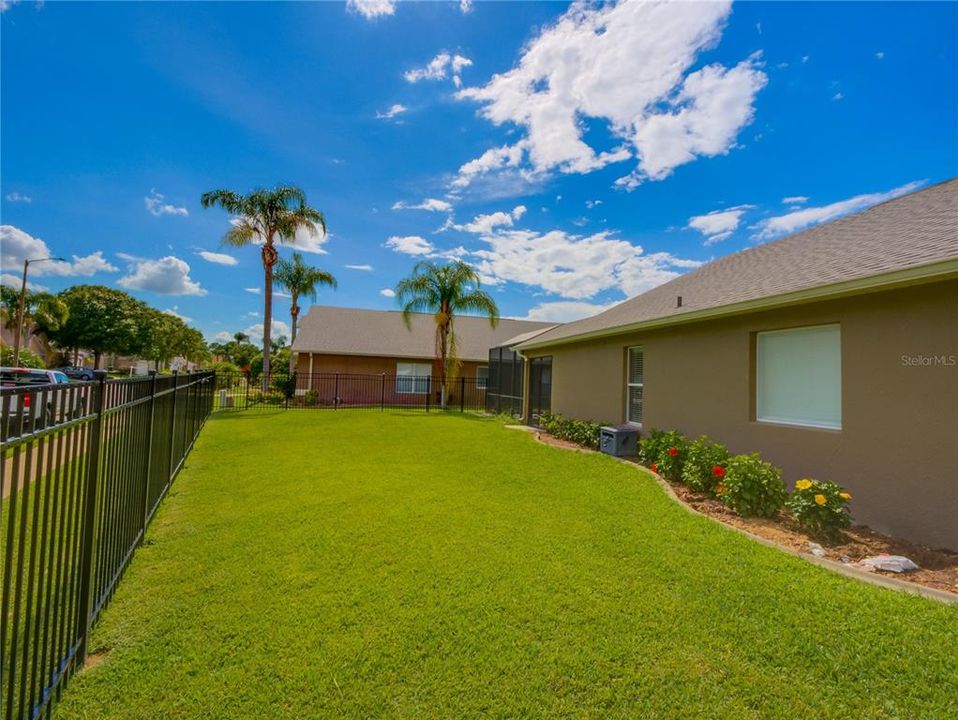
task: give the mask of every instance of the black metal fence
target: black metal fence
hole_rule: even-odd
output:
[[[5,720],[46,717],[70,677],[85,662],[90,629],[111,597],[158,506],[181,467],[214,403],[214,374],[198,373],[189,375],[153,376],[106,381],[104,375],[92,382],[4,388],[0,391],[0,485],[2,492],[0,527],[2,613],[0,617],[0,716]]]
[[[260,409],[367,409],[383,411],[389,409],[443,410],[456,412],[486,411],[486,378],[456,377],[447,383],[444,394],[440,377],[379,374],[315,373],[273,374],[267,377],[242,374],[216,373],[214,410],[230,411]]]

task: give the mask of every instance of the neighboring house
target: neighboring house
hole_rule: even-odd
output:
[[[757,451],[781,469],[790,484],[803,476],[835,481],[851,489],[855,518],[881,531],[958,550],[958,180],[951,180],[824,225],[724,257],[595,316],[555,328],[514,346],[526,359],[525,413],[531,418],[544,409],[581,419],[638,424],[643,430],[676,428],[691,438],[705,433],[738,453]]]
[[[292,348],[297,357],[297,392],[301,394],[317,389],[320,375],[343,375],[386,376],[389,380],[387,402],[395,402],[403,397],[432,394],[434,402],[440,390],[433,379],[439,376],[439,362],[435,360],[436,328],[433,314],[415,312],[411,317],[411,329],[407,329],[400,311],[383,311],[313,305],[300,321],[296,340]],[[523,333],[553,327],[555,323],[545,323],[503,319],[493,328],[487,318],[458,315],[454,322],[459,341],[458,356],[462,362],[459,375],[470,387],[484,392],[487,379],[489,349]]]

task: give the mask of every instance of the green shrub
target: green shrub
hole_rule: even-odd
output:
[[[795,491],[787,498],[786,505],[802,526],[815,534],[830,538],[840,537],[841,530],[850,526],[851,516],[847,504],[851,497],[844,488],[832,482],[825,482],[808,479],[803,479],[796,482]]]
[[[315,406],[318,402],[319,398],[319,394],[317,390],[311,389],[307,390],[304,396],[304,404],[308,406]]]
[[[651,465],[658,462],[659,457],[662,451],[663,439],[666,435],[664,431],[652,429],[646,437],[640,439],[638,452],[640,461],[647,465]]]
[[[725,478],[716,487],[716,493],[720,500],[738,514],[743,516],[754,515],[764,517],[770,517],[783,507],[787,495],[780,471],[769,463],[762,460],[758,452],[746,455],[735,455],[727,461]]]
[[[660,441],[659,454],[655,462],[656,468],[652,469],[672,481],[681,481],[683,468],[688,454],[688,447],[689,441],[677,431],[673,430],[662,434]]]
[[[216,373],[215,385],[216,389],[228,389],[234,387],[239,384],[244,380],[244,376],[240,368],[236,365],[227,361],[221,361],[213,364],[210,369]]]
[[[273,377],[271,384],[274,391],[278,392],[282,399],[288,399],[294,397],[296,386],[296,377],[293,373],[292,375],[278,375]]]
[[[682,472],[682,481],[695,491],[707,493],[714,493],[716,484],[724,478],[726,471],[725,467],[730,457],[726,446],[712,441],[704,435],[688,444],[687,454]]]
[[[39,369],[44,369],[48,366],[40,356],[25,348],[21,348],[19,359],[19,367]],[[0,365],[5,366],[12,366],[14,351],[12,346],[3,345],[0,349]]]
[[[540,426],[551,435],[559,439],[566,440],[595,449],[599,448],[601,423],[564,418],[560,414],[543,413],[539,419]]]

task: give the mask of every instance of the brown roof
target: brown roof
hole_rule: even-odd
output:
[[[313,305],[300,321],[297,337],[292,350],[299,352],[386,357],[429,358],[434,357],[435,326],[432,314],[412,314],[412,331],[406,328],[400,311],[385,311]],[[463,360],[483,361],[487,359],[490,348],[498,346],[522,333],[554,327],[555,323],[501,319],[493,329],[487,319],[473,316],[458,316],[455,320],[455,330],[459,337],[459,357]]]
[[[958,261],[958,179],[953,179],[877,205],[860,213],[718,259],[592,317],[568,323],[522,343],[519,348],[537,347],[598,335],[615,334],[618,328],[627,331],[638,325],[671,324],[747,307],[764,300],[799,301],[803,292],[832,287],[837,291],[867,278],[946,261]],[[958,275],[958,263],[948,271]]]

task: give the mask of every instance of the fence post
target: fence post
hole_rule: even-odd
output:
[[[385,391],[386,377],[385,373],[381,373],[381,412],[385,411],[384,410]]]
[[[339,374],[338,371],[335,375],[334,394],[334,410],[338,410],[339,402]]]
[[[426,412],[429,412],[430,408],[433,383],[433,379],[434,378],[430,377],[427,387],[426,400]]]
[[[284,388],[285,406],[285,410],[289,410],[290,388],[294,394],[295,393],[296,387],[296,378],[295,373],[288,376],[287,381],[286,387]]]
[[[178,382],[179,370],[173,370],[173,386],[171,408],[170,435],[169,448],[169,476],[165,479],[165,483],[169,482],[173,474],[175,468],[174,459],[174,455],[176,431],[176,405],[178,390]]]
[[[92,386],[94,417],[91,430],[91,439],[88,451],[83,518],[83,533],[81,538],[77,629],[80,634],[77,658],[80,666],[84,665],[86,660],[88,640],[91,624],[93,557],[93,548],[95,532],[95,518],[99,477],[100,454],[103,432],[103,418],[106,372],[98,369],[95,373],[96,384]]]
[[[145,537],[145,532],[149,515],[150,505],[150,483],[152,464],[153,436],[155,405],[157,381],[157,370],[149,371],[151,385],[150,392],[148,437],[144,484],[144,509],[140,544],[142,544]]]
[[[244,410],[249,410],[249,390],[250,380],[249,375],[244,373],[245,385],[245,399]]]
[[[464,405],[465,383],[465,376],[460,376],[460,413],[464,413]]]

